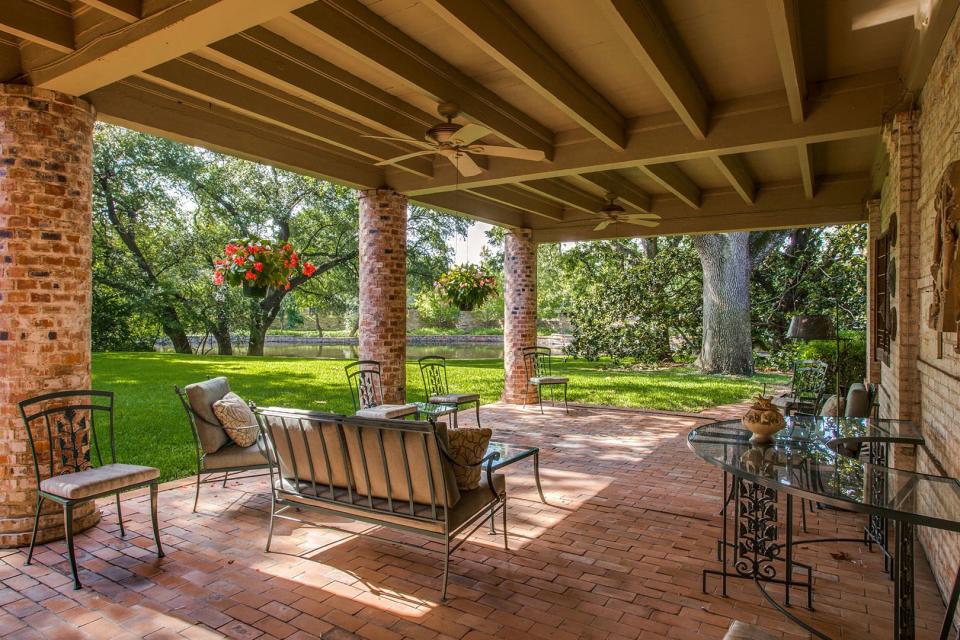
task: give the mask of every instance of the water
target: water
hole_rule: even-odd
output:
[[[459,344],[407,345],[407,360],[415,360],[424,356],[440,356],[450,359],[502,359],[503,355],[502,343],[481,344]],[[359,358],[357,345],[302,344],[290,343],[267,343],[264,350],[264,356],[275,356],[353,360]],[[238,345],[234,347],[234,354],[243,355],[247,352],[245,345]],[[170,345],[157,345],[157,351],[168,352],[173,350]],[[216,353],[215,345],[212,353]]]

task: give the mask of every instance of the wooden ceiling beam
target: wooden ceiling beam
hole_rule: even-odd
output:
[[[649,3],[632,0],[599,0],[598,4],[614,31],[628,47],[692,134],[699,139],[705,138],[708,131],[710,106],[707,98],[691,70],[686,66],[685,59],[679,52],[677,44],[673,42]]]
[[[107,36],[93,40],[86,46],[41,67],[28,70],[29,79],[35,86],[56,90],[72,95],[82,95],[200,48],[210,43],[266,21],[302,6],[311,0],[194,0],[186,3],[176,3]]]
[[[305,144],[303,139],[283,129],[226,110],[181,93],[174,92],[134,77],[91,92],[88,97],[97,109],[99,119],[111,123],[234,156],[325,179],[357,188],[374,188],[383,184],[382,172],[360,160],[321,143]]]
[[[612,172],[592,172],[583,174],[578,177],[603,189],[608,193],[616,196],[618,200],[631,206],[642,212],[652,212],[652,200],[650,195],[624,177]]]
[[[539,95],[593,135],[615,149],[624,148],[626,119],[610,103],[591,86],[532,28],[503,0],[423,0],[423,2],[462,36],[495,60]]]
[[[798,123],[803,121],[807,91],[803,55],[800,37],[799,15],[800,7],[797,0],[767,0],[767,7],[771,28],[793,121]]]
[[[598,212],[605,204],[604,200],[581,190],[559,179],[544,179],[518,183],[518,186],[539,195],[561,203],[574,209],[593,214]]]
[[[141,0],[81,0],[84,4],[128,23],[133,23],[140,19],[142,14],[142,6]]]
[[[146,70],[142,75],[157,83],[219,105],[249,116],[347,150],[376,162],[407,153],[410,149],[382,141],[363,137],[369,130],[357,126],[351,121],[327,112],[315,105],[281,93],[276,89],[237,74],[211,61],[191,55]],[[405,161],[401,166],[421,176],[432,177],[432,160],[426,156]]]
[[[549,159],[553,154],[553,132],[502,99],[495,93],[461,71],[356,0],[319,0],[292,13],[299,26],[327,41],[334,42],[366,60],[381,71],[389,74],[416,88],[437,102],[452,101],[458,103],[465,118],[489,128],[506,141],[523,147],[542,150]]]
[[[694,182],[673,163],[658,164],[641,166],[641,170],[662,186],[691,207],[700,209],[701,195],[701,190]]]
[[[756,190],[755,182],[741,155],[733,154],[715,156],[711,157],[714,164],[744,201],[748,204],[753,204],[755,200]]]
[[[870,178],[866,175],[824,182],[814,199],[807,199],[800,185],[769,186],[758,192],[755,205],[747,210],[738,195],[728,191],[707,193],[704,197],[702,208],[695,212],[676,199],[657,200],[657,213],[661,215],[660,225],[650,228],[623,223],[614,224],[599,232],[592,230],[597,221],[584,215],[547,228],[536,229],[533,235],[536,242],[563,242],[632,237],[646,237],[730,232],[737,231],[782,229],[840,224],[852,224],[864,222],[866,217],[862,200],[870,191]]]
[[[293,44],[284,38],[262,27],[255,27],[242,33],[213,43],[199,53],[203,56],[304,99],[308,100],[386,134],[422,140],[425,131],[436,121],[436,117],[419,109]]]
[[[479,197],[468,192],[457,191],[420,196],[410,202],[454,214],[508,228],[527,227],[532,225],[534,221],[528,221],[525,213],[517,209],[486,198]]]
[[[563,221],[564,216],[564,207],[552,201],[537,196],[525,190],[512,185],[498,185],[470,190],[476,195],[547,219],[553,222]]]
[[[823,85],[817,95],[815,108],[811,108],[803,123],[793,123],[789,108],[778,96],[768,95],[715,105],[710,136],[702,141],[688,135],[682,123],[665,124],[662,118],[634,121],[625,151],[615,151],[594,138],[565,140],[557,145],[553,162],[528,162],[497,158],[492,159],[488,170],[475,177],[456,176],[453,169],[437,164],[433,180],[425,181],[411,176],[387,173],[392,187],[411,196],[463,188],[469,188],[620,169],[739,153],[793,147],[799,143],[808,144],[873,136],[879,133],[883,111],[902,94],[891,69],[885,72],[850,77],[829,85]]]
[[[806,199],[813,199],[816,191],[813,157],[813,150],[812,145],[804,144],[798,144],[796,148],[797,150],[801,176],[801,181]]]
[[[74,29],[72,16],[45,6],[33,4],[27,0],[4,0],[0,5],[0,30],[28,41],[36,43],[62,53],[71,53],[74,48]]]

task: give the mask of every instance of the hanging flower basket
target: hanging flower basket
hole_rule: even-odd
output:
[[[462,311],[473,311],[497,291],[496,279],[492,276],[486,274],[477,266],[467,264],[455,267],[440,277],[433,287],[454,306]]]
[[[244,239],[231,241],[224,248],[225,257],[214,261],[215,266],[213,281],[215,285],[223,285],[242,286],[244,296],[252,298],[264,298],[270,287],[287,290],[291,288],[290,278],[300,275],[311,277],[317,268],[308,261],[302,261],[290,243],[278,243],[265,240],[261,238],[252,237]]]

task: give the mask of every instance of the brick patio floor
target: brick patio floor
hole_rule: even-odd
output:
[[[264,478],[231,480],[226,487],[204,485],[198,514],[190,513],[193,490],[185,480],[166,484],[160,496],[160,518],[167,557],[158,561],[154,556],[146,495],[126,499],[127,538],[118,538],[112,503],[104,502],[102,523],[77,538],[84,590],[72,591],[62,542],[39,547],[34,566],[25,567],[22,550],[4,551],[0,557],[0,638],[258,638],[479,639],[484,637],[617,640],[623,638],[720,638],[733,618],[756,624],[786,638],[806,637],[766,604],[750,582],[732,581],[729,598],[718,597],[716,581],[710,582],[711,594],[701,594],[701,568],[716,566],[713,555],[719,531],[720,471],[694,458],[684,440],[690,428],[738,410],[724,407],[696,416],[577,407],[568,416],[553,408],[543,417],[535,410],[495,405],[484,408],[483,419],[498,439],[539,445],[546,506],[537,499],[529,460],[508,468],[510,552],[481,529],[452,559],[449,603],[438,604],[441,555],[411,550],[353,534],[368,527],[314,514],[307,517],[348,531],[278,522],[272,553],[264,553],[268,507]],[[849,544],[801,549],[797,556],[815,567],[815,613],[796,606],[798,614],[838,639],[892,637],[892,583],[883,575],[880,554]],[[922,556],[917,566],[919,637],[935,637],[943,607]],[[812,533],[858,535],[862,517],[819,510],[810,520]]]

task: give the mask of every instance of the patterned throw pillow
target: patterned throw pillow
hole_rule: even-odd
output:
[[[483,458],[492,435],[492,430],[488,428],[465,428],[447,430],[449,442],[449,451],[451,458],[458,463],[453,465],[458,488],[465,490],[477,489],[480,484],[481,466],[467,467],[459,465],[477,465]]]
[[[243,399],[233,392],[229,392],[220,400],[213,403],[213,411],[229,437],[240,447],[249,447],[255,443],[259,434],[259,429],[254,415]]]

